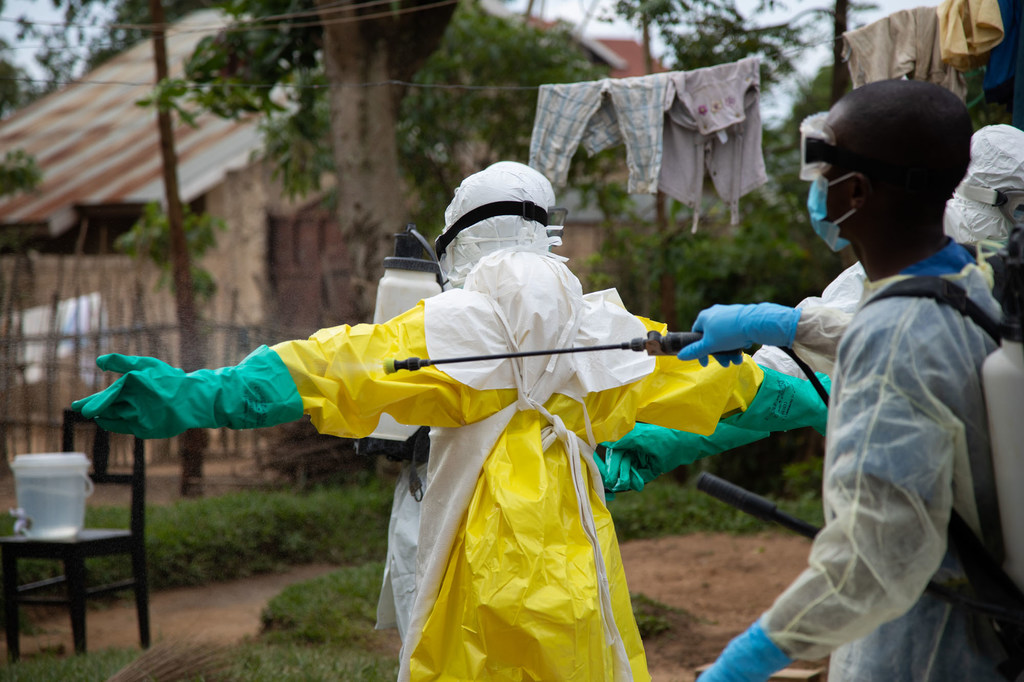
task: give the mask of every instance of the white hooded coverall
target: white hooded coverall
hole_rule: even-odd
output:
[[[641,336],[657,325],[627,313],[612,291],[583,296],[581,286],[558,255],[508,249],[483,257],[461,290],[447,290],[385,324],[323,329],[306,341],[289,341],[273,347],[292,374],[307,413],[320,432],[359,438],[372,432],[382,411],[404,424],[432,426],[429,483],[422,500],[416,597],[402,652],[400,680],[649,680],[612,523],[591,451],[598,442],[618,439],[638,420],[699,433],[710,433],[724,414],[745,409],[756,393],[764,373],[750,359],[729,368],[619,350],[434,366],[385,375],[379,363],[386,358],[432,357],[435,346],[462,355],[606,344]]]

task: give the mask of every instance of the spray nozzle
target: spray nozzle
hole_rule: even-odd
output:
[[[410,357],[402,360],[388,359],[383,362],[383,369],[385,374],[391,374],[401,370],[405,370],[414,371],[433,364],[429,359],[423,359],[415,357]]]

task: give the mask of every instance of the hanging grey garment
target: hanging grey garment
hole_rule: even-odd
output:
[[[996,346],[989,336],[952,307],[926,298],[888,298],[859,308],[840,342],[829,413],[823,485],[826,524],[813,543],[807,568],[777,600],[762,620],[769,637],[793,658],[818,659],[832,652],[829,679],[862,682],[937,682],[1002,680],[995,666],[1004,659],[991,627],[978,618],[923,593],[928,580],[949,585],[965,578],[958,559],[947,544],[947,527],[953,507],[992,551],[1000,545],[999,528],[990,458],[987,422],[980,378],[981,362]],[[982,270],[970,264],[959,273],[945,276],[966,289],[969,296],[992,316],[999,310]],[[905,276],[865,283],[865,300],[887,285]]]
[[[936,7],[923,7],[901,10],[861,28],[843,33],[843,58],[848,65],[853,87],[857,88],[867,83],[904,77],[934,83],[946,88],[964,100],[967,93],[966,81],[960,71],[942,62],[938,18]]]
[[[699,218],[705,170],[710,175],[717,193],[729,205],[732,225],[738,224],[738,205],[740,197],[765,183],[767,179],[761,146],[762,132],[759,105],[759,58],[747,58],[734,63],[670,74],[672,99],[664,117],[663,152],[658,188],[694,210],[694,230]]]
[[[581,142],[590,155],[625,142],[629,174],[628,189],[630,193],[656,194],[662,159],[662,136],[663,114],[667,97],[669,74],[661,73],[646,76],[565,84],[544,85],[540,87],[530,149],[529,165],[542,173],[556,186],[564,187],[567,182],[570,162]]]

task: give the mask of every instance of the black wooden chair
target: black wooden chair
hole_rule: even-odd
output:
[[[132,473],[109,473],[110,434],[76,412],[65,409],[62,438],[62,451],[74,451],[76,426],[91,424],[94,431],[92,449],[92,472],[90,476],[95,484],[117,484],[131,486],[130,528],[126,529],[97,529],[85,528],[76,535],[65,539],[42,540],[16,536],[0,537],[8,658],[13,661],[20,657],[19,632],[19,605],[66,605],[70,612],[75,653],[83,653],[86,649],[86,599],[96,596],[129,589],[133,590],[136,604],[141,646],[146,649],[150,643],[148,603],[148,588],[144,533],[145,479],[144,440],[134,438]],[[85,559],[120,554],[130,556],[132,578],[104,585],[88,586]],[[18,561],[23,558],[60,560],[63,564],[64,575],[22,585],[18,585]],[[36,596],[36,592],[63,583],[65,596]]]

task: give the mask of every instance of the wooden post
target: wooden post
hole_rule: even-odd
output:
[[[181,366],[188,372],[203,367],[202,347],[199,337],[190,259],[183,224],[183,214],[177,176],[177,160],[171,114],[158,106],[157,114],[170,239],[172,268],[179,333],[179,349]],[[182,472],[180,490],[183,497],[201,494],[202,462],[207,439],[205,431],[191,429],[182,434],[181,445]],[[168,78],[168,72],[165,33],[165,17],[161,0],[148,0],[153,25],[153,45],[157,84]]]
[[[834,15],[833,67],[831,82],[831,88],[830,105],[834,103],[845,94],[850,82],[850,78],[848,70],[842,61],[843,44],[842,35],[847,31],[848,0],[836,0]]]

